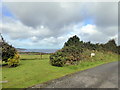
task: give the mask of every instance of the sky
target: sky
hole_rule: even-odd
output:
[[[57,49],[62,48],[64,44],[68,39],[70,37],[77,35],[80,39],[81,40],[85,42],[91,41],[93,43],[105,43],[109,40],[111,39],[115,39],[115,40],[118,45],[118,3],[116,2],[4,2],[0,8],[1,9],[2,9],[2,20],[0,18],[0,29],[5,40],[10,44],[17,48],[36,49]]]

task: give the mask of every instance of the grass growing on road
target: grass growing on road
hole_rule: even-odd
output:
[[[49,55],[43,55],[43,59],[38,58],[41,56],[37,55],[21,55],[21,65],[17,67],[13,68],[3,67],[2,70],[2,77],[3,81],[8,81],[7,83],[3,83],[3,88],[25,88],[33,85],[38,84],[54,79],[64,76],[68,74],[83,70],[97,66],[103,64],[110,62],[117,61],[118,59],[118,55],[111,53],[106,53],[96,52],[96,56],[91,58],[90,57],[85,60],[82,60],[79,65],[73,66],[58,67],[52,66],[49,63]],[[86,54],[91,52],[88,51],[84,52],[86,53]]]

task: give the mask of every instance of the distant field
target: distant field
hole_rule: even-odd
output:
[[[68,74],[83,70],[97,66],[103,64],[115,61],[119,60],[118,59],[118,55],[111,53],[106,53],[96,52],[96,56],[91,58],[87,56],[91,52],[87,51],[83,53],[89,58],[85,59],[87,60],[82,60],[79,65],[73,66],[58,67],[52,66],[49,63],[49,55],[43,55],[41,60],[41,58],[40,55],[21,55],[21,62],[20,66],[14,68],[10,68],[6,67],[6,66],[2,68],[2,77],[3,81],[8,81],[7,83],[3,83],[3,88],[26,88],[36,84],[38,84],[54,79],[64,76]]]
[[[49,53],[48,55],[41,55],[43,56],[39,55],[31,55],[25,54],[21,54],[20,56],[21,60],[37,60],[35,59],[40,60],[49,59],[49,55],[50,57]]]

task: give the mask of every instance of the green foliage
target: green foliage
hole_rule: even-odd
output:
[[[118,53],[119,55],[120,53],[120,46],[117,47]]]
[[[65,56],[66,54],[67,60],[67,64],[72,64],[70,65],[79,64],[77,63],[81,60],[82,56],[81,58],[81,52],[82,54],[83,50],[84,49],[73,46],[68,46],[70,47],[65,47],[61,50],[62,52],[62,54],[63,52]]]
[[[69,46],[78,46],[79,42],[79,36],[78,38],[75,34],[75,36],[69,38],[67,42],[65,42],[64,47]]]
[[[84,42],[83,46],[85,47],[83,48],[86,48],[90,50],[104,51],[109,51],[114,53],[118,53],[118,48],[116,44],[114,39],[110,40],[106,43],[104,44],[98,44],[100,43],[93,44],[90,42]]]
[[[11,66],[15,67],[19,65],[20,61],[20,59],[18,58],[20,58],[19,54],[15,54],[13,58],[9,58],[8,60],[8,64],[11,68]]]
[[[78,64],[79,61],[85,58],[89,59],[91,51],[87,56],[82,53],[86,50],[95,51],[110,52],[116,53],[120,52],[118,50],[119,46],[118,48],[117,46],[114,39],[110,40],[105,44],[98,44],[100,43],[94,44],[89,41],[90,42],[86,42],[80,41],[79,36],[78,38],[75,34],[75,36],[69,38],[67,42],[66,41],[63,48],[52,55],[50,57],[51,64],[57,66],[65,66],[62,64],[66,64],[73,65]]]
[[[117,53],[117,46],[114,39],[110,40],[104,45],[105,50],[107,51],[111,51],[115,53]]]
[[[81,59],[81,54],[83,51],[83,49],[81,48],[79,48],[80,42],[79,44],[79,39],[76,35],[70,38],[69,39],[65,44],[63,48],[50,56],[50,59],[51,65],[56,66],[64,66],[64,64],[71,65],[73,65],[78,64],[78,63]]]
[[[6,61],[10,58],[13,58],[16,52],[17,52],[15,48],[13,47],[12,46],[12,45],[7,44],[9,43],[3,42],[2,43],[2,61],[8,62]]]
[[[2,48],[1,47],[2,51],[2,61],[3,61],[7,62],[9,66],[17,66],[19,63],[19,56],[16,49],[11,45],[10,45],[6,42],[4,40],[2,36],[1,35],[2,40],[1,40],[0,44]]]
[[[85,43],[84,44],[84,48],[90,49],[91,50],[95,50],[96,49],[96,45],[91,43],[90,41]]]
[[[55,66],[59,66],[60,67],[64,66],[65,62],[66,62],[66,58],[63,53],[59,51],[60,52],[57,52],[51,55],[50,57],[50,61],[51,65]]]

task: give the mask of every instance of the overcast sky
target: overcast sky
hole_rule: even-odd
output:
[[[104,43],[111,39],[115,39],[117,44],[118,40],[118,3],[112,2],[101,2],[103,3],[97,2],[92,3],[94,2],[89,3],[85,2],[84,3],[80,2],[73,3],[71,2],[68,3],[64,2],[65,3],[57,2],[20,2],[6,2],[8,3],[3,3],[2,7],[2,23],[0,19],[0,30],[2,30],[2,34],[6,41],[11,44],[15,47],[19,48],[23,48],[50,49],[55,49],[62,48],[64,42],[68,40],[68,38],[74,35],[78,35],[80,39],[81,40],[86,41],[84,42],[90,41],[93,43]]]

